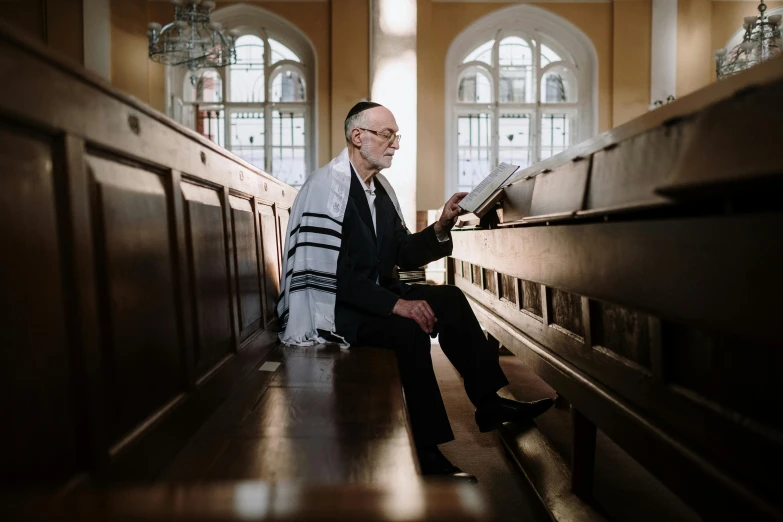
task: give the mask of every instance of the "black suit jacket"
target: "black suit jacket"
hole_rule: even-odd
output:
[[[403,270],[415,269],[452,253],[452,241],[438,242],[433,225],[416,234],[409,234],[403,226],[390,198],[379,182],[375,182],[377,235],[373,225],[369,207],[362,183],[352,169],[350,191],[342,227],[342,240],[337,269],[337,287],[335,317],[336,331],[350,342],[355,343],[359,328],[363,322],[374,316],[390,315],[397,300],[405,295],[407,286],[392,275],[395,265]]]

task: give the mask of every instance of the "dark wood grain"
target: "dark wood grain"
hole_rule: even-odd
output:
[[[192,305],[194,301],[192,297],[193,290],[192,283],[193,279],[190,275],[187,242],[187,228],[182,189],[182,176],[181,172],[174,170],[166,173],[165,177],[167,181],[166,191],[167,197],[167,206],[169,213],[169,227],[170,241],[173,246],[172,253],[174,276],[175,305],[177,310],[177,328],[179,337],[181,341],[181,354],[184,383],[187,390],[193,390],[197,379],[194,331],[195,325]]]
[[[104,378],[108,391],[109,431],[115,452],[128,441],[137,426],[178,396],[185,389],[174,291],[172,249],[168,228],[167,201],[164,182],[159,175],[96,157],[88,157],[87,161],[95,183],[95,208],[99,264],[104,352]]]
[[[258,328],[262,310],[258,289],[260,284],[257,259],[257,248],[255,242],[255,216],[250,201],[246,199],[230,196],[231,213],[232,219],[236,277],[240,318],[241,339],[245,338]]]
[[[607,303],[591,302],[593,330],[592,345],[607,349],[616,354],[636,363],[651,371],[652,366],[650,353],[651,348],[649,316]]]
[[[0,254],[3,290],[0,294],[2,310],[3,345],[0,366],[0,403],[5,427],[0,432],[0,442],[5,449],[0,460],[0,483],[7,487],[21,483],[50,484],[67,478],[81,468],[75,410],[78,405],[69,374],[72,361],[63,285],[62,260],[59,248],[58,220],[65,218],[58,214],[53,167],[55,160],[55,143],[47,137],[2,125],[0,129],[0,149],[4,162],[3,174],[0,178],[0,218],[4,224],[3,245]]]
[[[491,512],[477,488],[467,488],[452,484],[431,484],[415,481],[390,485],[327,485],[273,484],[262,482],[246,482],[192,486],[163,485],[148,487],[136,487],[76,495],[64,498],[42,494],[0,499],[0,514],[4,519],[24,521],[41,520],[59,521],[74,520],[94,521],[105,520],[130,521],[174,520],[179,521],[305,521],[318,520],[338,522],[392,521],[451,522],[489,520]]]
[[[767,213],[706,217],[575,225],[558,227],[531,227],[505,228],[492,231],[455,232],[454,257],[483,267],[525,280],[541,282],[564,291],[622,305],[631,304],[637,309],[663,318],[745,336],[758,342],[775,343],[780,335],[773,319],[783,312],[783,306],[777,296],[783,295],[783,279],[767,277],[783,262],[783,243],[766,239],[776,237],[783,221],[779,213]],[[732,285],[724,285],[726,274],[732,274]],[[753,266],[742,271],[737,268],[747,266],[748,260],[752,260]],[[722,302],[731,302],[733,306],[721,306]]]
[[[577,295],[566,292],[553,288],[551,294],[551,303],[550,308],[552,312],[550,319],[551,323],[571,334],[578,336],[582,342],[584,340],[585,330],[582,314],[582,305],[581,298]]]
[[[185,202],[185,210],[190,277],[193,290],[192,306],[196,333],[194,354],[197,378],[201,377],[232,351],[231,310],[229,294],[229,277],[225,253],[225,239],[223,229],[223,212],[219,195],[216,190],[189,183],[182,183],[182,191]]]
[[[676,124],[661,126],[622,142],[616,146],[595,152],[583,213],[604,212],[625,208],[665,204],[671,201],[655,193],[656,188],[669,182],[672,178],[673,170],[679,161],[683,143],[692,127],[688,122],[682,121]]]
[[[583,204],[591,163],[590,158],[579,158],[563,164],[548,171],[543,171],[534,178],[535,182],[530,207],[530,217],[532,218],[571,216],[583,208]]]
[[[265,321],[268,322],[274,319],[277,313],[276,306],[280,291],[280,279],[278,275],[280,271],[279,250],[277,244],[277,228],[273,209],[270,205],[260,204],[257,210],[260,223],[261,238],[263,247],[263,271],[265,308],[266,314]]]
[[[750,518],[765,520],[778,520],[779,509],[774,501],[775,495],[767,496],[748,484],[734,480],[732,475],[716,468],[714,463],[668,435],[638,412],[630,408],[602,386],[599,379],[592,379],[518,330],[495,313],[474,302],[474,309],[483,326],[505,346],[553,387],[592,422],[675,492],[710,519],[723,520]],[[747,432],[732,427],[724,422],[711,422],[700,440],[702,444],[719,432],[724,439],[735,441],[731,443],[732,451],[753,451],[760,449],[751,442],[739,442],[741,435],[748,436]],[[768,463],[761,460],[773,456],[768,447],[753,457],[741,457],[749,464],[755,468],[755,479],[765,480],[776,475],[777,463]],[[679,426],[698,424],[705,421],[704,410],[691,407],[687,414],[679,419]],[[663,394],[657,401],[657,409],[683,409],[683,405],[667,399]],[[718,445],[723,452],[728,445],[724,443]],[[764,470],[758,469],[763,461]]]

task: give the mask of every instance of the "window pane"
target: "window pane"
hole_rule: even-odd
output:
[[[499,49],[499,65],[502,67],[516,67],[532,65],[532,53],[528,44],[524,39],[517,37],[508,37],[501,41]]]
[[[269,42],[271,50],[271,63],[273,64],[282,60],[290,60],[298,62],[301,62],[298,56],[286,46],[270,37]]]
[[[458,99],[460,102],[473,103],[491,103],[491,86],[488,77],[484,74],[475,70],[465,73],[461,78],[458,89]]]
[[[272,150],[272,173],[275,177],[288,184],[295,186],[301,186],[304,182],[307,172],[305,156],[305,120],[304,113],[300,111],[273,111]]]
[[[483,180],[492,170],[491,159],[491,143],[492,125],[491,114],[475,114],[458,116],[458,191],[469,191]]]
[[[200,108],[197,114],[196,127],[196,131],[221,146],[225,146],[225,116],[223,108],[218,106],[210,108]]]
[[[504,162],[519,166],[523,168],[531,165],[530,142],[530,136],[531,119],[529,114],[502,114],[499,120],[499,162]]]
[[[190,102],[199,102],[218,103],[222,102],[222,80],[220,74],[211,68],[200,73],[195,72],[185,76],[184,83],[184,100]]]
[[[263,41],[256,36],[246,35],[237,39],[236,49],[237,57],[237,63],[230,66],[230,101],[237,102],[263,102],[265,98],[264,69],[264,50]]]
[[[551,157],[565,150],[570,146],[571,138],[571,119],[569,115],[565,114],[543,114],[541,117],[541,124],[540,128],[541,138],[541,160]]]
[[[261,169],[265,171],[264,154],[264,142],[265,138],[264,133],[264,112],[256,112],[236,111],[231,113],[231,150],[236,154]]]
[[[533,102],[533,66],[527,66],[519,68],[503,68],[500,73],[499,96],[500,103],[529,103]]]
[[[305,101],[306,97],[305,84],[304,80],[298,71],[290,69],[286,69],[275,76],[272,85],[272,89],[271,98],[273,102],[300,102]]]
[[[508,37],[501,41],[499,52],[500,72],[499,99],[500,103],[530,103],[534,102],[533,81],[533,65],[531,49],[526,41],[518,37]]]
[[[550,63],[562,60],[561,59],[560,56],[547,46],[543,44],[541,46],[541,67],[544,67]]]
[[[565,67],[560,66],[556,66],[546,72],[542,78],[541,90],[542,100],[543,103],[553,103],[574,102],[578,101],[578,93],[577,84],[575,76],[571,70]]]
[[[219,72],[212,70],[207,70],[202,73],[198,79],[196,85],[196,90],[197,100],[203,102],[222,102],[222,82]]]
[[[482,61],[490,65],[492,64],[492,49],[494,45],[495,41],[491,40],[481,45],[471,52],[465,59],[462,63],[467,63],[473,61]]]

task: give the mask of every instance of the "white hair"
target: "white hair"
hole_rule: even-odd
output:
[[[351,143],[351,131],[355,128],[366,128],[368,125],[368,118],[367,109],[354,115],[349,118],[345,121],[345,129],[344,127],[346,141]]]

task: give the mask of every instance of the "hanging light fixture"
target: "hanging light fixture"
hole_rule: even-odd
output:
[[[149,50],[149,58],[158,63],[175,66],[184,66],[191,70],[206,68],[217,68],[236,63],[236,54],[235,45],[236,33],[230,30],[227,34],[223,32],[221,24],[210,21],[210,14],[216,4],[212,1],[190,0],[171,0],[174,8],[175,20],[164,27],[153,22],[148,26]]]
[[[763,0],[758,7],[759,15],[744,17],[743,27],[745,31],[742,42],[730,50],[720,49],[715,52],[717,78],[720,80],[742,71],[783,52],[783,40],[780,29],[782,16],[780,14],[767,17],[766,13],[767,7]]]

